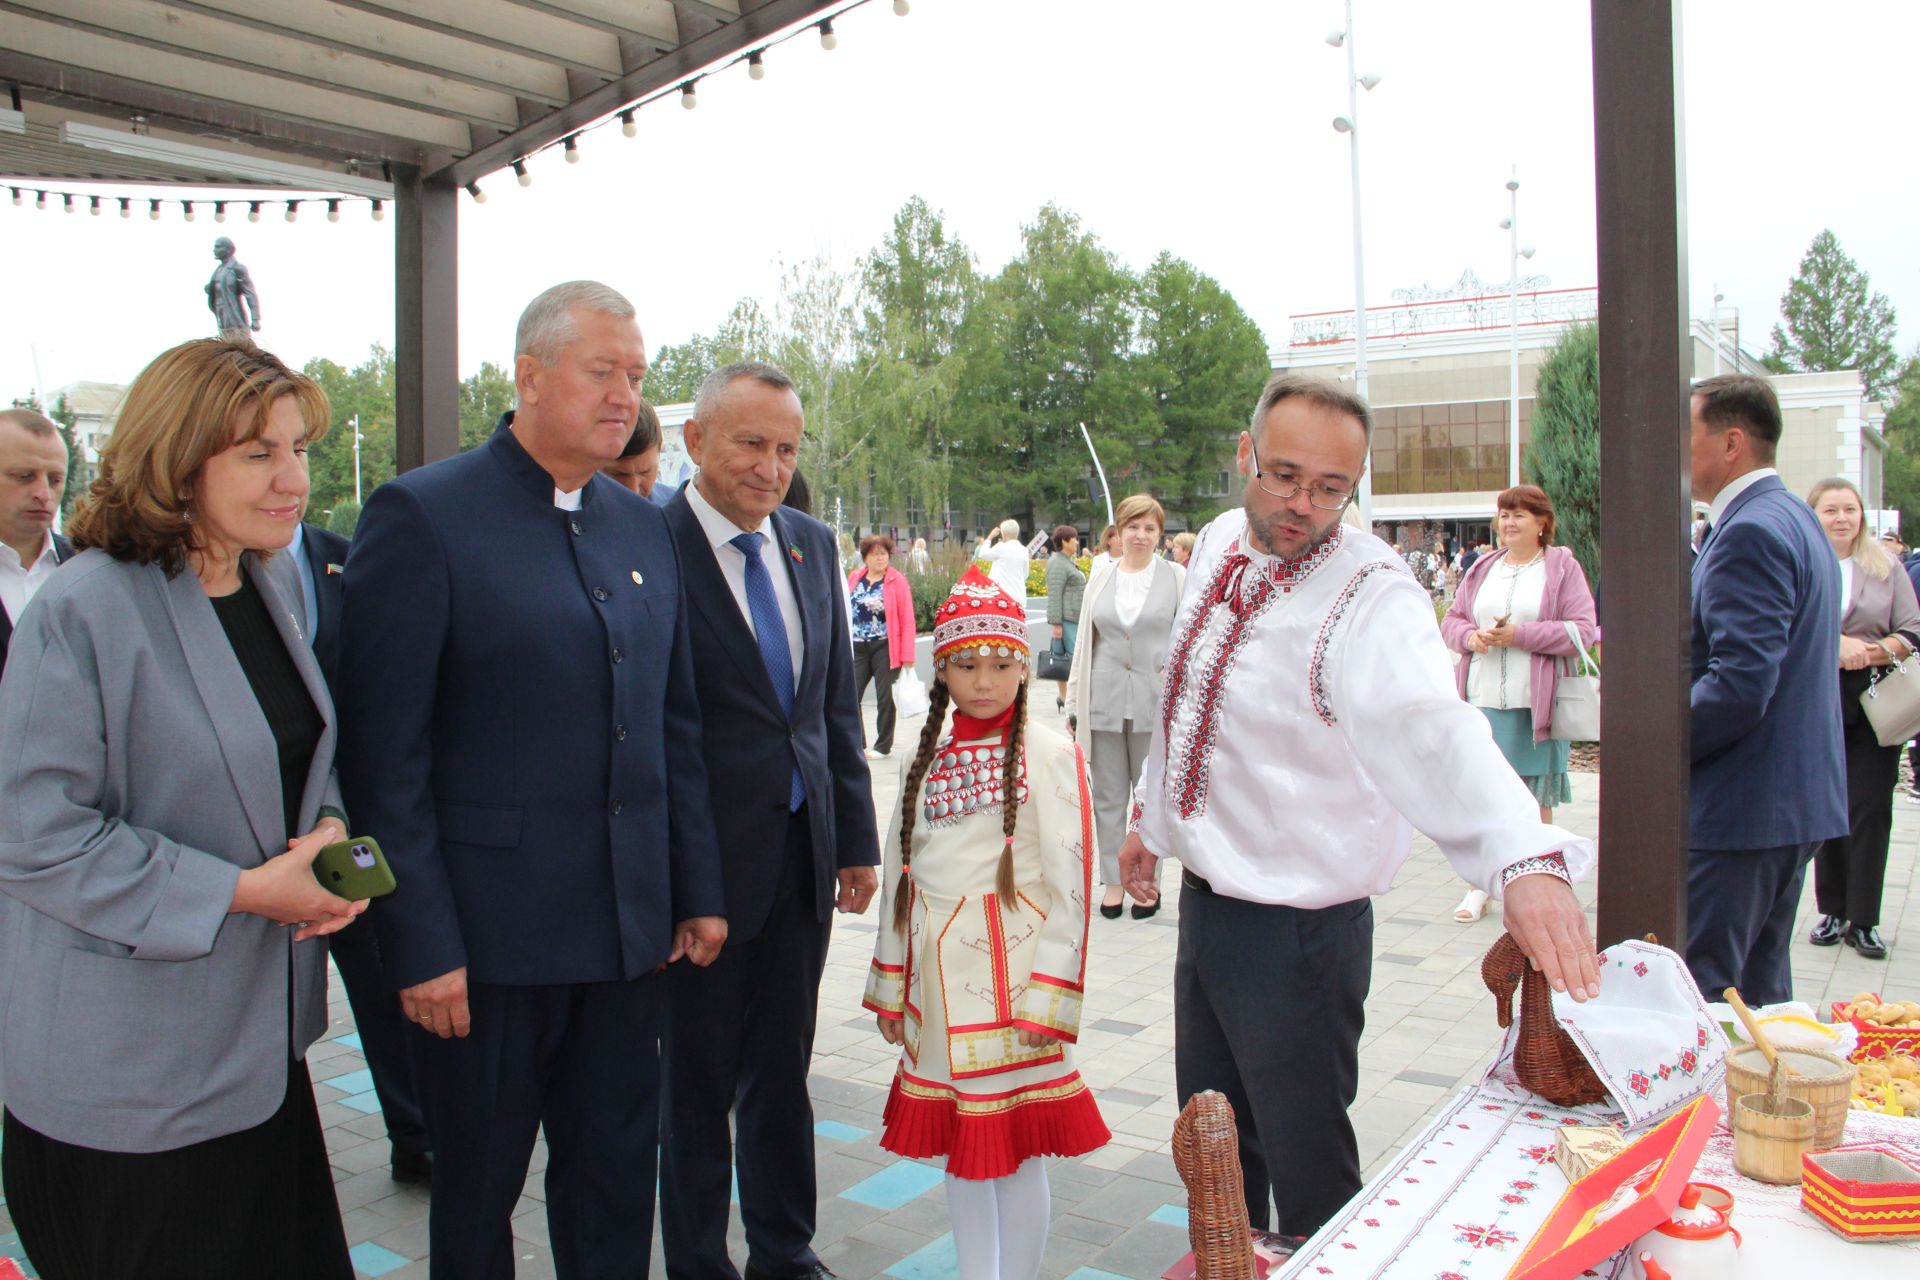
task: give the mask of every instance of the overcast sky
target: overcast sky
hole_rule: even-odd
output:
[[[739,296],[771,294],[779,264],[824,255],[850,264],[876,242],[903,200],[923,195],[991,272],[1018,250],[1020,225],[1048,200],[1064,206],[1136,269],[1166,248],[1222,280],[1276,346],[1286,342],[1289,315],[1352,305],[1348,143],[1329,123],[1346,109],[1346,55],[1323,40],[1344,22],[1340,0],[916,0],[904,20],[879,0],[839,21],[840,48],[826,53],[810,32],[770,53],[761,83],[737,67],[704,80],[695,112],[668,98],[645,109],[631,141],[614,126],[586,136],[577,166],[552,153],[533,159],[530,190],[505,173],[485,179],[486,205],[460,198],[460,369],[508,359],[517,311],[542,287],[572,277],[598,277],[634,298],[650,348],[714,328]],[[1920,44],[1920,5],[1908,0],[1691,0],[1686,7],[1685,100],[1690,289],[1695,315],[1706,316],[1714,283],[1741,315],[1745,345],[1764,350],[1784,287],[1814,234],[1828,226],[1900,310],[1902,356],[1920,339],[1920,177],[1905,155],[1916,130],[1912,53]],[[1451,284],[1466,268],[1502,284],[1508,276],[1505,179],[1518,165],[1522,240],[1538,249],[1527,269],[1561,288],[1595,283],[1589,9],[1575,0],[1355,0],[1360,69],[1384,78],[1360,103],[1367,301],[1379,306],[1400,286]],[[8,300],[0,313],[0,400],[82,379],[125,381],[164,346],[211,330],[203,293],[215,234],[232,235],[264,298],[263,344],[296,363],[321,355],[349,365],[392,336],[392,229],[351,204],[334,226],[311,204],[291,226],[273,209],[258,223],[183,222],[177,203],[158,221],[33,210],[0,201]]]

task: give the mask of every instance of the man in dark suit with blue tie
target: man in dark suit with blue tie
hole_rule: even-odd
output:
[[[669,974],[663,1097],[662,1243],[671,1280],[740,1280],[726,1250],[730,1173],[735,1166],[748,1251],[746,1280],[813,1280],[830,1275],[812,1248],[816,1206],[813,1124],[807,1077],[832,910],[863,912],[875,891],[878,844],[834,535],[822,522],[781,506],[794,472],[804,423],[800,400],[787,374],[765,363],[744,362],[720,368],[705,381],[683,432],[699,473],[665,508],[685,573],[703,724],[705,760],[724,871],[729,943],[714,966]],[[738,1133],[729,1160],[728,1111]]]
[[[364,928],[330,938],[329,951],[347,992],[361,1049],[390,1141],[390,1169],[395,1181],[430,1185],[432,1164],[424,1117],[417,1098],[407,1025],[391,981],[382,962],[375,928]],[[302,602],[301,633],[306,636],[337,705],[340,694],[338,672],[344,569],[350,547],[347,538],[305,521],[297,526],[292,544],[269,562],[268,573],[280,575],[283,598]]]
[[[1716,1001],[1732,985],[1753,1005],[1793,999],[1789,944],[1807,865],[1820,841],[1848,833],[1839,682],[1840,570],[1822,529],[1808,505],[1786,489],[1772,465],[1783,427],[1777,397],[1765,379],[1726,374],[1696,383],[1691,400],[1691,476],[1693,497],[1711,504],[1708,527],[1693,567],[1688,965],[1703,994]]]
[[[400,476],[371,495],[347,561],[338,763],[355,831],[381,840],[399,885],[373,909],[383,953],[407,1016],[420,1026],[414,1053],[435,1159],[430,1245],[435,1280],[509,1280],[515,1251],[511,1223],[539,1129],[547,1140],[546,1209],[555,1273],[564,1280],[623,1280],[644,1273],[650,1253],[658,1131],[658,1042],[662,965],[712,963],[726,937],[719,859],[710,815],[681,564],[663,512],[599,473],[631,437],[647,360],[631,303],[606,285],[578,281],[548,289],[523,312],[516,339],[516,407],[483,447]]]

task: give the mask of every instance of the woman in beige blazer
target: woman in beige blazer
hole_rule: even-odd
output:
[[[1154,555],[1164,531],[1164,510],[1149,494],[1126,497],[1114,512],[1121,554],[1107,565],[1096,565],[1082,602],[1081,622],[1067,689],[1069,724],[1087,757],[1105,896],[1099,910],[1104,918],[1119,918],[1125,901],[1117,862],[1133,791],[1144,763],[1161,700],[1161,679],[1186,573],[1183,567]],[[1131,908],[1135,918],[1148,918],[1158,910],[1158,903]]]
[[[308,496],[306,447],[329,423],[324,394],[269,354],[209,338],[166,351],[135,379],[93,485],[69,529],[79,553],[52,577],[23,615],[0,694],[0,1070],[4,1075],[4,1183],[7,1207],[27,1253],[41,1274],[71,1280],[149,1280],[153,1278],[351,1280],[352,1272],[304,1053],[327,1026],[324,935],[346,925],[363,909],[322,889],[311,866],[320,848],[346,836],[333,769],[334,724],[327,688],[293,611],[260,562],[290,541]]]
[[[1884,959],[1887,946],[1878,931],[1900,747],[1882,747],[1859,702],[1877,670],[1912,656],[1920,645],[1920,604],[1909,576],[1867,529],[1860,494],[1851,481],[1835,478],[1818,483],[1807,497],[1840,560],[1843,587],[1839,673],[1850,829],[1848,836],[1823,842],[1815,855],[1816,900],[1821,916],[1808,940],[1816,946],[1833,946],[1843,940],[1865,959]]]

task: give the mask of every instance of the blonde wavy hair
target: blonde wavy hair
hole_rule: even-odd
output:
[[[1871,535],[1865,517],[1866,511],[1864,500],[1856,486],[1845,478],[1835,477],[1823,480],[1813,487],[1806,498],[1807,504],[1817,512],[1821,498],[1830,492],[1843,491],[1852,495],[1861,512],[1860,525],[1855,534],[1849,557],[1869,577],[1876,580],[1886,580],[1894,566],[1894,561],[1877,537]]]
[[[272,406],[285,395],[295,398],[310,442],[324,436],[330,424],[330,405],[319,386],[269,353],[247,345],[202,338],[166,350],[137,375],[126,396],[117,425],[102,452],[97,474],[69,524],[68,534],[76,547],[98,547],[118,560],[160,565],[170,577],[182,572],[195,545],[193,490],[203,468],[212,457],[261,434]],[[242,413],[254,408],[246,436],[238,434]]]

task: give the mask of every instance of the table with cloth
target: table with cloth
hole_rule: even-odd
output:
[[[1735,1172],[1725,1085],[1726,1038],[1673,953],[1651,944],[1626,941],[1603,952],[1602,997],[1584,1006],[1556,995],[1553,1010],[1609,1091],[1606,1101],[1570,1109],[1549,1104],[1520,1084],[1512,1063],[1519,1023],[1510,1028],[1494,1065],[1480,1082],[1462,1092],[1269,1280],[1496,1280],[1507,1275],[1569,1186],[1554,1162],[1556,1132],[1562,1125],[1613,1126],[1630,1142],[1701,1094],[1713,1093],[1722,1116],[1690,1179],[1724,1187],[1734,1198],[1733,1223],[1743,1237],[1743,1272],[1751,1276],[1830,1275],[1862,1280],[1920,1275],[1920,1240],[1896,1243],[1843,1241],[1800,1207],[1801,1187],[1762,1184]],[[1843,1148],[1879,1147],[1920,1168],[1920,1121],[1853,1111],[1848,1118]],[[1624,1250],[1580,1275],[1623,1280],[1631,1274]]]

